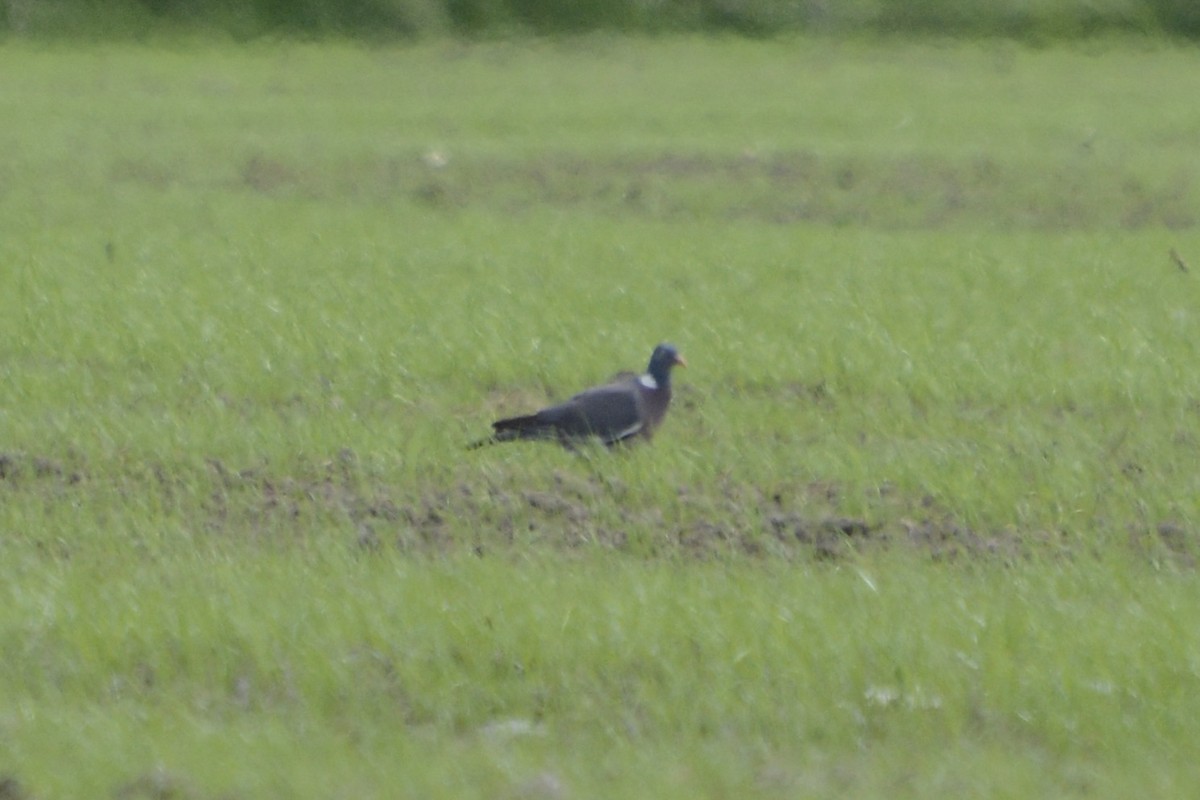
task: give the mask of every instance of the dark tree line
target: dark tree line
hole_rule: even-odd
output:
[[[999,36],[1040,40],[1071,38],[1122,32],[1200,37],[1200,0],[1056,0],[1032,5],[1025,0],[0,0],[0,29],[19,36],[72,35],[116,36],[175,30],[209,29],[242,38],[272,35],[311,37],[334,36],[388,39],[444,34],[486,37],[524,34],[566,34],[600,30],[653,33],[678,31],[727,32],[763,36],[800,32],[866,33],[930,33],[959,36]]]

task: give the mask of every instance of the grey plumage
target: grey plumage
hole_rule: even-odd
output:
[[[493,422],[493,435],[471,445],[477,447],[486,444],[519,440],[557,440],[568,448],[592,436],[607,446],[641,437],[649,440],[666,415],[672,397],[671,370],[675,365],[686,366],[686,361],[671,344],[660,344],[653,352],[647,370],[643,375],[621,374],[612,382],[580,392],[562,404],[551,406],[533,414],[503,419]]]

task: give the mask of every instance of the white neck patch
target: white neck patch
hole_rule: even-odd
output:
[[[652,375],[647,373],[639,376],[638,381],[641,385],[649,389],[658,389],[659,385]]]

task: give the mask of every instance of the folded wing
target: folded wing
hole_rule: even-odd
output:
[[[503,419],[493,423],[494,438],[497,442],[524,439],[557,439],[566,443],[594,436],[607,445],[621,441],[639,433],[644,427],[641,399],[634,381],[628,381],[589,389],[576,395],[564,403],[549,407],[531,415]]]

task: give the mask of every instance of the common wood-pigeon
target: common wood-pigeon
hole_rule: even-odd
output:
[[[675,365],[686,366],[686,361],[671,344],[659,344],[652,353],[646,373],[639,375],[621,373],[610,383],[583,391],[561,404],[549,407],[530,415],[501,419],[492,424],[493,432],[490,437],[474,443],[472,448],[494,443],[521,440],[556,440],[570,448],[592,436],[608,446],[639,437],[650,439],[667,412],[672,397],[671,370]]]

